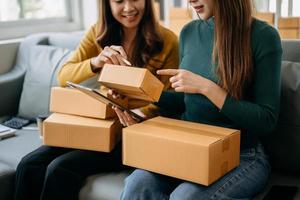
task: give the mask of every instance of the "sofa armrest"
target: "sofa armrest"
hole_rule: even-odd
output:
[[[23,84],[25,72],[25,69],[17,66],[15,66],[11,71],[5,74],[0,75],[0,116],[9,115],[13,115],[17,113],[18,109],[20,96],[22,91]]]

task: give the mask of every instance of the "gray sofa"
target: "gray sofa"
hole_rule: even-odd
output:
[[[10,71],[0,75],[0,119],[3,120],[12,115],[19,115],[23,117],[34,119],[38,115],[48,113],[49,96],[51,87],[57,85],[56,76],[62,64],[70,55],[77,45],[82,35],[81,31],[77,33],[51,33],[39,34],[28,37],[20,44],[14,66],[12,66]],[[270,154],[274,171],[272,174],[271,180],[265,191],[258,195],[255,199],[261,199],[273,184],[292,184],[300,186],[300,177],[294,173],[300,173],[300,103],[296,102],[300,100],[300,64],[290,63],[284,62],[282,69],[282,102],[280,118],[276,131],[271,135],[264,139],[265,146]],[[0,200],[10,200],[13,198],[14,186],[14,178],[15,170],[22,157],[42,144],[37,130],[18,130],[17,136],[0,141]],[[130,171],[124,171],[119,173],[107,173],[99,174],[89,177],[81,190],[79,195],[81,200],[93,200],[97,199],[110,200],[118,199],[122,191],[124,178],[129,175]],[[284,59],[293,62],[300,62],[300,41],[283,41],[284,53]],[[95,78],[82,83],[89,86],[95,85]]]

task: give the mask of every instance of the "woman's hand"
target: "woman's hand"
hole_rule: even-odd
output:
[[[138,120],[135,120],[128,112],[124,111],[124,112],[122,111],[118,108],[114,106],[112,108],[114,109],[120,121],[120,123],[124,126],[129,126],[138,123]],[[108,92],[114,99],[124,98],[124,96],[112,89],[109,89]],[[141,116],[145,118],[147,117],[138,109],[131,110]]]
[[[120,99],[118,98],[122,99],[126,97],[125,96],[119,93],[113,89],[109,89],[108,92],[109,96],[110,95],[115,99]]]
[[[124,59],[127,60],[127,55],[125,51],[122,46],[115,46],[113,45],[109,47],[107,46],[106,46],[97,57],[92,58],[91,61],[92,70],[95,71],[99,71],[106,63],[110,64],[121,65],[128,65]]]
[[[203,77],[199,75],[186,70],[180,69],[166,69],[164,70],[159,70],[158,69],[157,74],[162,75],[167,75],[171,76],[170,81],[172,85],[176,92],[193,93],[193,94],[197,93],[201,94],[205,96],[214,104],[221,110],[223,106],[227,95],[227,91],[226,91],[221,87],[217,84],[210,80]]]
[[[124,112],[119,109],[120,108],[114,107],[113,108],[117,115],[119,119],[121,124],[126,127],[138,123],[138,121],[133,118],[130,114],[125,111]]]
[[[193,93],[197,93],[204,94],[208,89],[209,85],[211,81],[199,75],[186,70],[180,69],[166,69],[164,70],[159,70],[158,69],[157,74],[161,75],[165,75],[172,76],[169,80],[170,80],[172,88],[174,88],[176,92]]]

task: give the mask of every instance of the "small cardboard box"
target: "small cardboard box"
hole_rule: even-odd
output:
[[[300,39],[300,28],[288,28],[284,29],[282,28],[280,29],[279,30],[279,34],[280,32],[281,39]]]
[[[283,18],[279,18],[278,23],[278,28],[280,29],[295,28],[300,28],[300,17],[287,17]]]
[[[181,31],[184,26],[193,20],[193,14],[191,9],[174,7],[171,7],[169,10],[169,29],[173,31],[175,34],[179,36]]]
[[[105,64],[104,68],[102,70],[99,78],[99,82],[106,87],[111,88],[116,90],[127,97],[136,99],[145,100],[151,102],[157,102],[159,99],[163,89],[164,85],[148,70],[144,68],[131,67],[114,65],[109,64]]]
[[[150,171],[185,180],[208,186],[215,181],[234,168],[239,165],[240,157],[240,131],[237,130],[177,120],[161,117],[157,117],[138,124],[136,124],[123,129],[123,164],[138,168],[145,169]]]
[[[155,15],[158,21],[159,19],[160,21],[160,3],[158,2],[154,2],[154,7]]]
[[[78,116],[54,113],[43,122],[43,127],[44,141],[43,141],[45,145],[78,149],[99,151],[102,152],[110,152],[114,147],[121,139],[121,131],[122,127],[118,120],[103,120],[91,118],[82,117]]]
[[[193,18],[193,13],[192,9],[183,8],[179,7],[173,7],[169,8],[169,17],[170,21],[178,19],[184,19],[188,20],[186,19],[192,20]]]
[[[115,111],[110,107],[100,101],[93,98],[75,89],[58,87],[53,87],[51,91],[50,106],[50,112],[69,114],[94,118],[105,119],[116,117]],[[113,100],[127,108],[128,103],[128,99],[120,99],[116,100]]]
[[[168,28],[174,32],[177,36],[179,36],[183,27],[187,24],[193,20],[191,19],[172,19],[174,20],[170,20],[169,25],[169,27]]]
[[[274,25],[275,21],[275,13],[267,12],[257,12],[253,15],[257,18],[261,20],[266,22],[271,25]]]

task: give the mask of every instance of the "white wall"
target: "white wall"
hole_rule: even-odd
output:
[[[260,12],[268,12],[269,10],[269,0],[255,0],[254,2],[256,9]]]
[[[99,11],[98,0],[82,0],[83,12],[83,21],[84,29],[86,30],[92,25],[97,22],[99,14]]]

